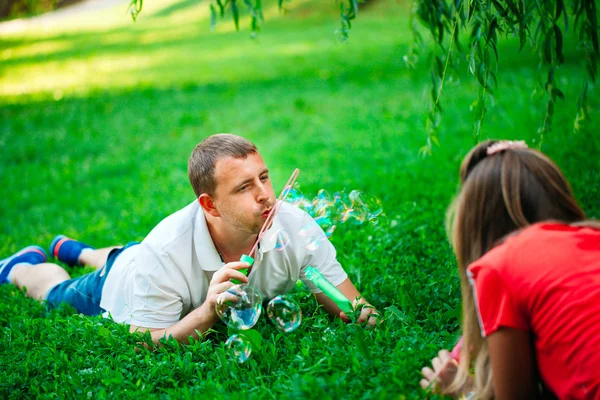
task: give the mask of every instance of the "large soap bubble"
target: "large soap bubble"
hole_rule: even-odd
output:
[[[232,286],[232,287],[218,296],[216,302],[216,311],[221,320],[234,330],[244,330],[249,329],[255,325],[261,315],[262,309],[262,296],[258,290],[251,286],[246,284]]]
[[[251,354],[251,347],[247,340],[242,336],[236,334],[232,334],[225,343],[230,352],[229,357],[235,361],[239,363],[243,363],[248,360]]]
[[[280,295],[275,297],[268,303],[267,310],[267,315],[274,325],[280,330],[287,333],[291,332],[300,326],[302,318],[302,315],[300,307],[295,301]]]

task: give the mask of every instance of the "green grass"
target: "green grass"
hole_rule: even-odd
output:
[[[348,44],[340,44],[333,33],[339,24],[334,2],[293,1],[286,17],[269,8],[263,32],[253,41],[246,32],[234,33],[227,19],[211,34],[206,4],[175,0],[149,3],[136,24],[128,20],[124,6],[65,23],[3,36],[0,46],[0,188],[0,255],[5,256],[32,242],[47,246],[54,234],[65,233],[100,247],[142,239],[160,220],[194,199],[186,174],[186,161],[195,144],[214,132],[232,132],[246,136],[257,144],[271,169],[277,190],[296,166],[302,170],[299,180],[305,193],[316,194],[317,190],[363,189],[381,198],[386,213],[377,225],[339,228],[332,237],[340,260],[359,289],[386,317],[379,329],[370,330],[329,320],[305,291],[298,289],[293,295],[302,305],[304,324],[292,334],[281,334],[263,319],[256,328],[263,340],[247,363],[239,365],[227,360],[222,326],[206,340],[184,347],[170,341],[160,350],[136,352],[127,328],[98,318],[82,318],[65,309],[49,311],[8,284],[0,288],[0,397],[162,397],[323,398],[422,398],[418,371],[442,347],[452,346],[458,334],[459,287],[454,260],[443,231],[444,213],[455,191],[459,161],[472,145],[470,105],[478,90],[473,78],[462,73],[446,83],[440,145],[431,157],[420,158],[417,151],[425,142],[424,124],[429,84],[427,59],[421,60],[416,71],[408,71],[401,60],[408,48],[408,4],[376,1],[358,15]],[[553,129],[543,148],[563,168],[584,208],[592,216],[600,216],[598,114],[598,93],[590,91],[591,122],[586,135],[572,133],[576,100],[584,78],[579,55],[574,49],[556,76],[568,100],[557,106]],[[536,140],[544,110],[544,98],[532,94],[537,85],[536,57],[520,54],[512,41],[500,48],[499,88],[485,120],[484,137]]]

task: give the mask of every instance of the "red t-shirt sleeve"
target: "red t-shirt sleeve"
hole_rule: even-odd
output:
[[[481,259],[471,265],[468,269],[467,273],[472,284],[479,321],[483,336],[487,336],[497,331],[500,327],[504,327],[529,330],[529,326],[526,318],[520,306],[515,294],[515,287],[511,287],[509,279],[505,279],[501,274],[502,270],[483,264]],[[490,260],[487,253],[484,257],[489,259],[487,261],[493,261],[500,262],[503,257],[495,257],[495,260]]]

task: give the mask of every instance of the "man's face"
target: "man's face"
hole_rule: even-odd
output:
[[[219,159],[215,166],[215,175],[216,187],[213,202],[224,222],[244,232],[255,234],[259,232],[275,202],[275,195],[268,169],[259,153],[249,154],[247,158],[238,158],[228,157]]]

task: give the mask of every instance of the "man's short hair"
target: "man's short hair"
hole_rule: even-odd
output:
[[[215,134],[205,139],[195,147],[188,161],[188,174],[190,182],[197,197],[204,193],[214,195],[217,183],[215,179],[215,167],[218,160],[225,157],[245,158],[250,154],[257,153],[257,149],[255,145],[245,138],[231,134]]]

